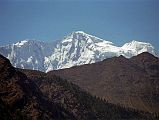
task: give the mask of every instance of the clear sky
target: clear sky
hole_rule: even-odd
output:
[[[70,32],[79,30],[113,42],[117,45],[121,45],[134,39],[141,41],[149,42],[153,45],[159,50],[159,0],[0,0],[0,45],[5,45],[10,43],[14,43],[27,38],[31,39],[35,39],[45,41],[52,41],[61,39]]]

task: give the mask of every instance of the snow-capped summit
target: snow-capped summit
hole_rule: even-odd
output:
[[[60,42],[54,47],[54,50],[52,55],[45,58],[45,65],[46,71],[49,71],[53,69],[61,69],[68,68],[74,66],[80,65],[93,63],[108,58],[122,55],[128,58],[129,58],[138,54],[142,52],[140,51],[144,52],[147,51],[155,55],[154,52],[155,51],[152,45],[150,47],[149,43],[138,42],[132,41],[132,43],[128,43],[121,47],[115,46],[112,42],[108,41],[102,39],[88,34],[82,31],[78,31],[72,33],[67,36]],[[148,49],[144,49],[146,45]],[[130,45],[134,45],[135,46],[130,47]],[[140,49],[137,47],[140,46]],[[135,42],[136,43],[136,47],[135,44]],[[151,48],[151,52],[150,50]]]
[[[135,49],[140,50],[144,47],[142,46],[147,47],[152,47],[153,49],[153,46],[149,43],[141,42],[134,40],[132,40],[132,41],[123,45],[122,48],[127,49]]]
[[[45,42],[36,40],[34,39],[24,39],[26,40],[18,41],[18,42],[14,44],[15,43],[11,44],[17,47],[22,47],[23,45],[23,47],[28,45],[33,46],[31,45],[36,45],[40,46],[41,44],[45,44]]]
[[[63,41],[64,42],[70,42],[73,41],[71,42],[76,41],[78,40],[79,41],[83,41],[87,43],[94,43],[104,41],[103,39],[90,35],[82,31],[75,31],[77,32],[73,32],[67,36],[65,38]]]
[[[13,44],[17,46],[20,47],[27,43],[28,41],[29,40],[25,40],[18,42],[15,44]]]
[[[101,61],[104,59],[116,56],[124,55],[122,56],[129,58],[133,56],[135,56],[143,52],[148,52],[156,56],[158,56],[158,54],[153,46],[149,43],[139,42],[134,40],[130,42],[125,44],[121,47],[115,45],[111,42],[88,34],[82,31],[75,31],[77,32],[73,32],[62,39],[62,40],[55,43],[47,43],[34,40],[30,40],[28,39],[9,45],[0,47],[0,53],[6,57],[10,60],[13,66],[22,68],[33,69],[39,70],[47,72],[51,70],[61,69],[68,68],[74,66],[93,63],[96,62]]]
[[[135,56],[143,52],[148,52],[156,56],[158,56],[157,52],[153,46],[149,43],[141,42],[134,40],[133,40],[130,42],[125,44],[120,48],[124,49],[125,52],[130,51],[134,53],[133,57],[134,56]]]
[[[103,59],[111,57],[116,55],[115,53],[117,52],[119,48],[115,46],[114,46],[112,42],[106,41],[100,38],[93,36],[81,31],[77,31],[72,33],[67,36],[60,42],[54,47],[54,50],[52,55],[45,58],[46,60],[45,64],[45,68],[49,68],[45,71],[49,71],[51,69],[61,69],[70,67],[78,65],[88,64],[103,60]]]
[[[52,50],[52,45],[47,43],[41,42],[39,41],[26,39],[18,42],[14,44],[9,45],[0,47],[0,53],[2,54],[10,60],[13,66],[20,68],[25,68],[29,69],[45,71],[44,66],[44,57],[50,55]]]

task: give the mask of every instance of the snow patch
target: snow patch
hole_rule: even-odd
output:
[[[29,63],[31,63],[33,58],[34,57],[30,56],[27,61]]]
[[[22,40],[24,41],[17,42],[15,45],[18,47],[20,47],[24,45],[24,44],[28,42],[27,40]]]

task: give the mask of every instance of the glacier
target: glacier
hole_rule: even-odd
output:
[[[39,41],[26,39],[26,40],[19,41],[19,42],[4,46],[0,46],[0,54],[4,55],[6,57],[11,61],[12,65],[18,68],[22,68],[29,69],[38,70],[46,72],[53,70],[55,70],[62,69],[85,64],[89,64],[101,61],[107,58],[111,58],[111,57],[123,55],[124,57],[129,58],[133,56],[135,56],[143,52],[148,52],[158,57],[159,55],[157,50],[149,43],[141,42],[134,40],[133,40],[128,43],[126,43],[122,46],[117,46],[113,43],[107,40],[102,39],[92,35],[90,35],[82,31],[75,31],[77,32],[73,32],[65,37],[61,40],[54,42],[50,43]]]

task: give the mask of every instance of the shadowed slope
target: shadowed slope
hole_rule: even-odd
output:
[[[0,118],[1,120],[6,119],[66,119],[74,118],[74,117],[58,105],[48,101],[47,98],[45,98],[43,94],[33,81],[29,80],[26,75],[14,69],[11,65],[8,59],[7,59],[0,55],[0,97],[1,103],[0,101],[1,109]],[[11,117],[9,118],[8,117],[8,113]],[[6,113],[6,117],[5,115],[1,113]],[[7,114],[7,112],[4,111],[8,111],[8,112]]]

